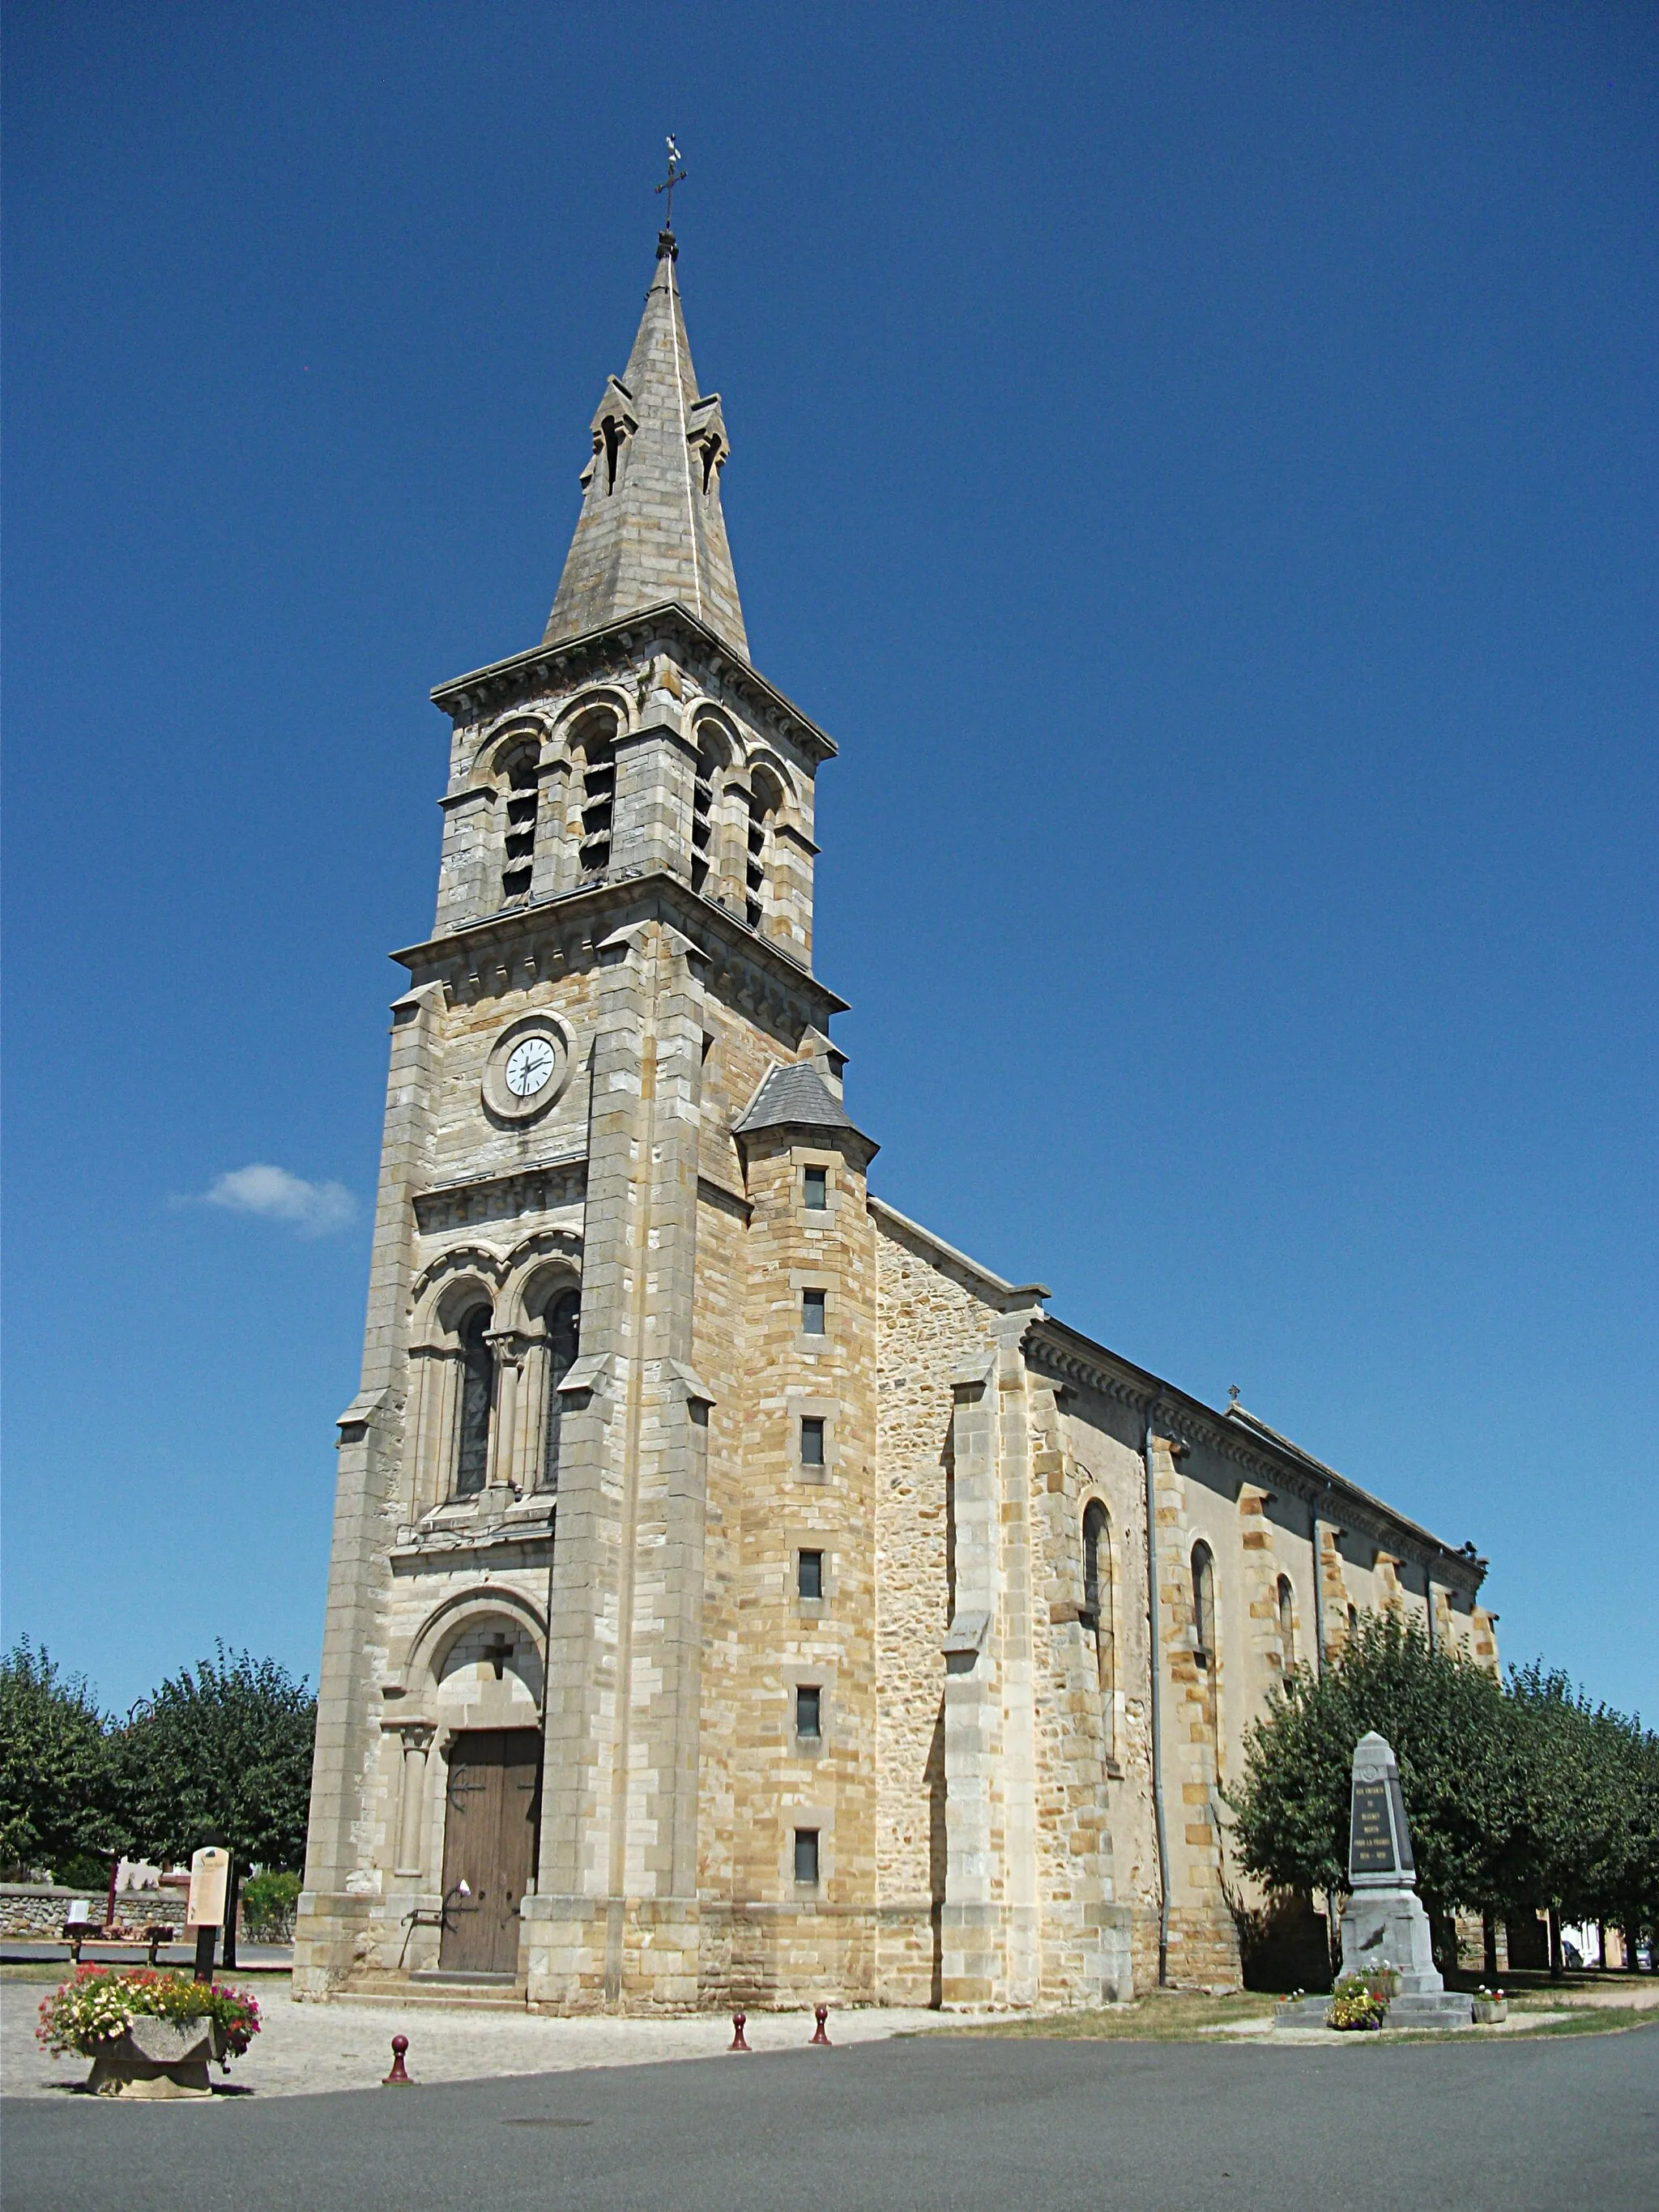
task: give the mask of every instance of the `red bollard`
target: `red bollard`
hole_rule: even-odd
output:
[[[728,2049],[732,2052],[747,2052],[751,2049],[745,2040],[744,2031],[746,2021],[746,2013],[736,2010],[732,2016],[734,2031],[733,2039]]]
[[[832,2047],[826,2031],[829,2006],[820,2003],[815,2007],[816,2031],[810,2039],[810,2045]]]
[[[404,2056],[409,2046],[409,2039],[405,2035],[398,2034],[392,2038],[392,2063],[391,2073],[384,2078],[382,2086],[412,2086],[404,2064]]]

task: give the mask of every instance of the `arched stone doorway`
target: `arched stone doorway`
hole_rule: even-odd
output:
[[[444,1914],[439,1967],[445,1972],[517,1976],[521,1899],[533,1886],[539,1816],[542,1736],[537,1729],[463,1730],[452,1739],[447,1755]]]
[[[475,1597],[439,1644],[431,1669],[441,1771],[441,1886],[443,1902],[439,1970],[450,1974],[517,1976],[521,1901],[535,1885],[540,1807],[543,1673],[539,1637],[520,1609]]]

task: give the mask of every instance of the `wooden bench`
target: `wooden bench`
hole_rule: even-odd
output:
[[[62,1936],[70,1948],[74,1964],[80,1965],[82,1944],[89,1941],[113,1948],[146,1951],[148,1966],[156,1967],[158,1948],[174,1940],[175,1929],[171,1924],[153,1924],[146,1927],[142,1936],[111,1931],[100,1924],[78,1921],[64,1923]]]

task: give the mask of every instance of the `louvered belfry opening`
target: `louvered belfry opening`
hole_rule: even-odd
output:
[[[750,928],[761,929],[765,917],[768,870],[770,862],[773,819],[781,799],[781,792],[775,779],[763,768],[753,775],[749,795],[745,875],[745,918]]]
[[[693,790],[691,881],[693,889],[702,893],[707,885],[711,868],[711,847],[713,830],[714,781],[718,763],[710,748],[706,744],[698,749]]]
[[[538,805],[537,748],[527,744],[516,750],[507,763],[506,819],[501,893],[503,904],[529,896],[532,884]]]
[[[596,716],[583,740],[580,867],[583,878],[601,875],[610,865],[616,787],[615,721],[609,715]]]

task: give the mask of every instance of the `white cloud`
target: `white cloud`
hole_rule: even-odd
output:
[[[292,1225],[304,1237],[322,1236],[344,1227],[356,1218],[358,1206],[350,1190],[336,1182],[312,1182],[271,1164],[256,1164],[222,1175],[199,1201]]]

